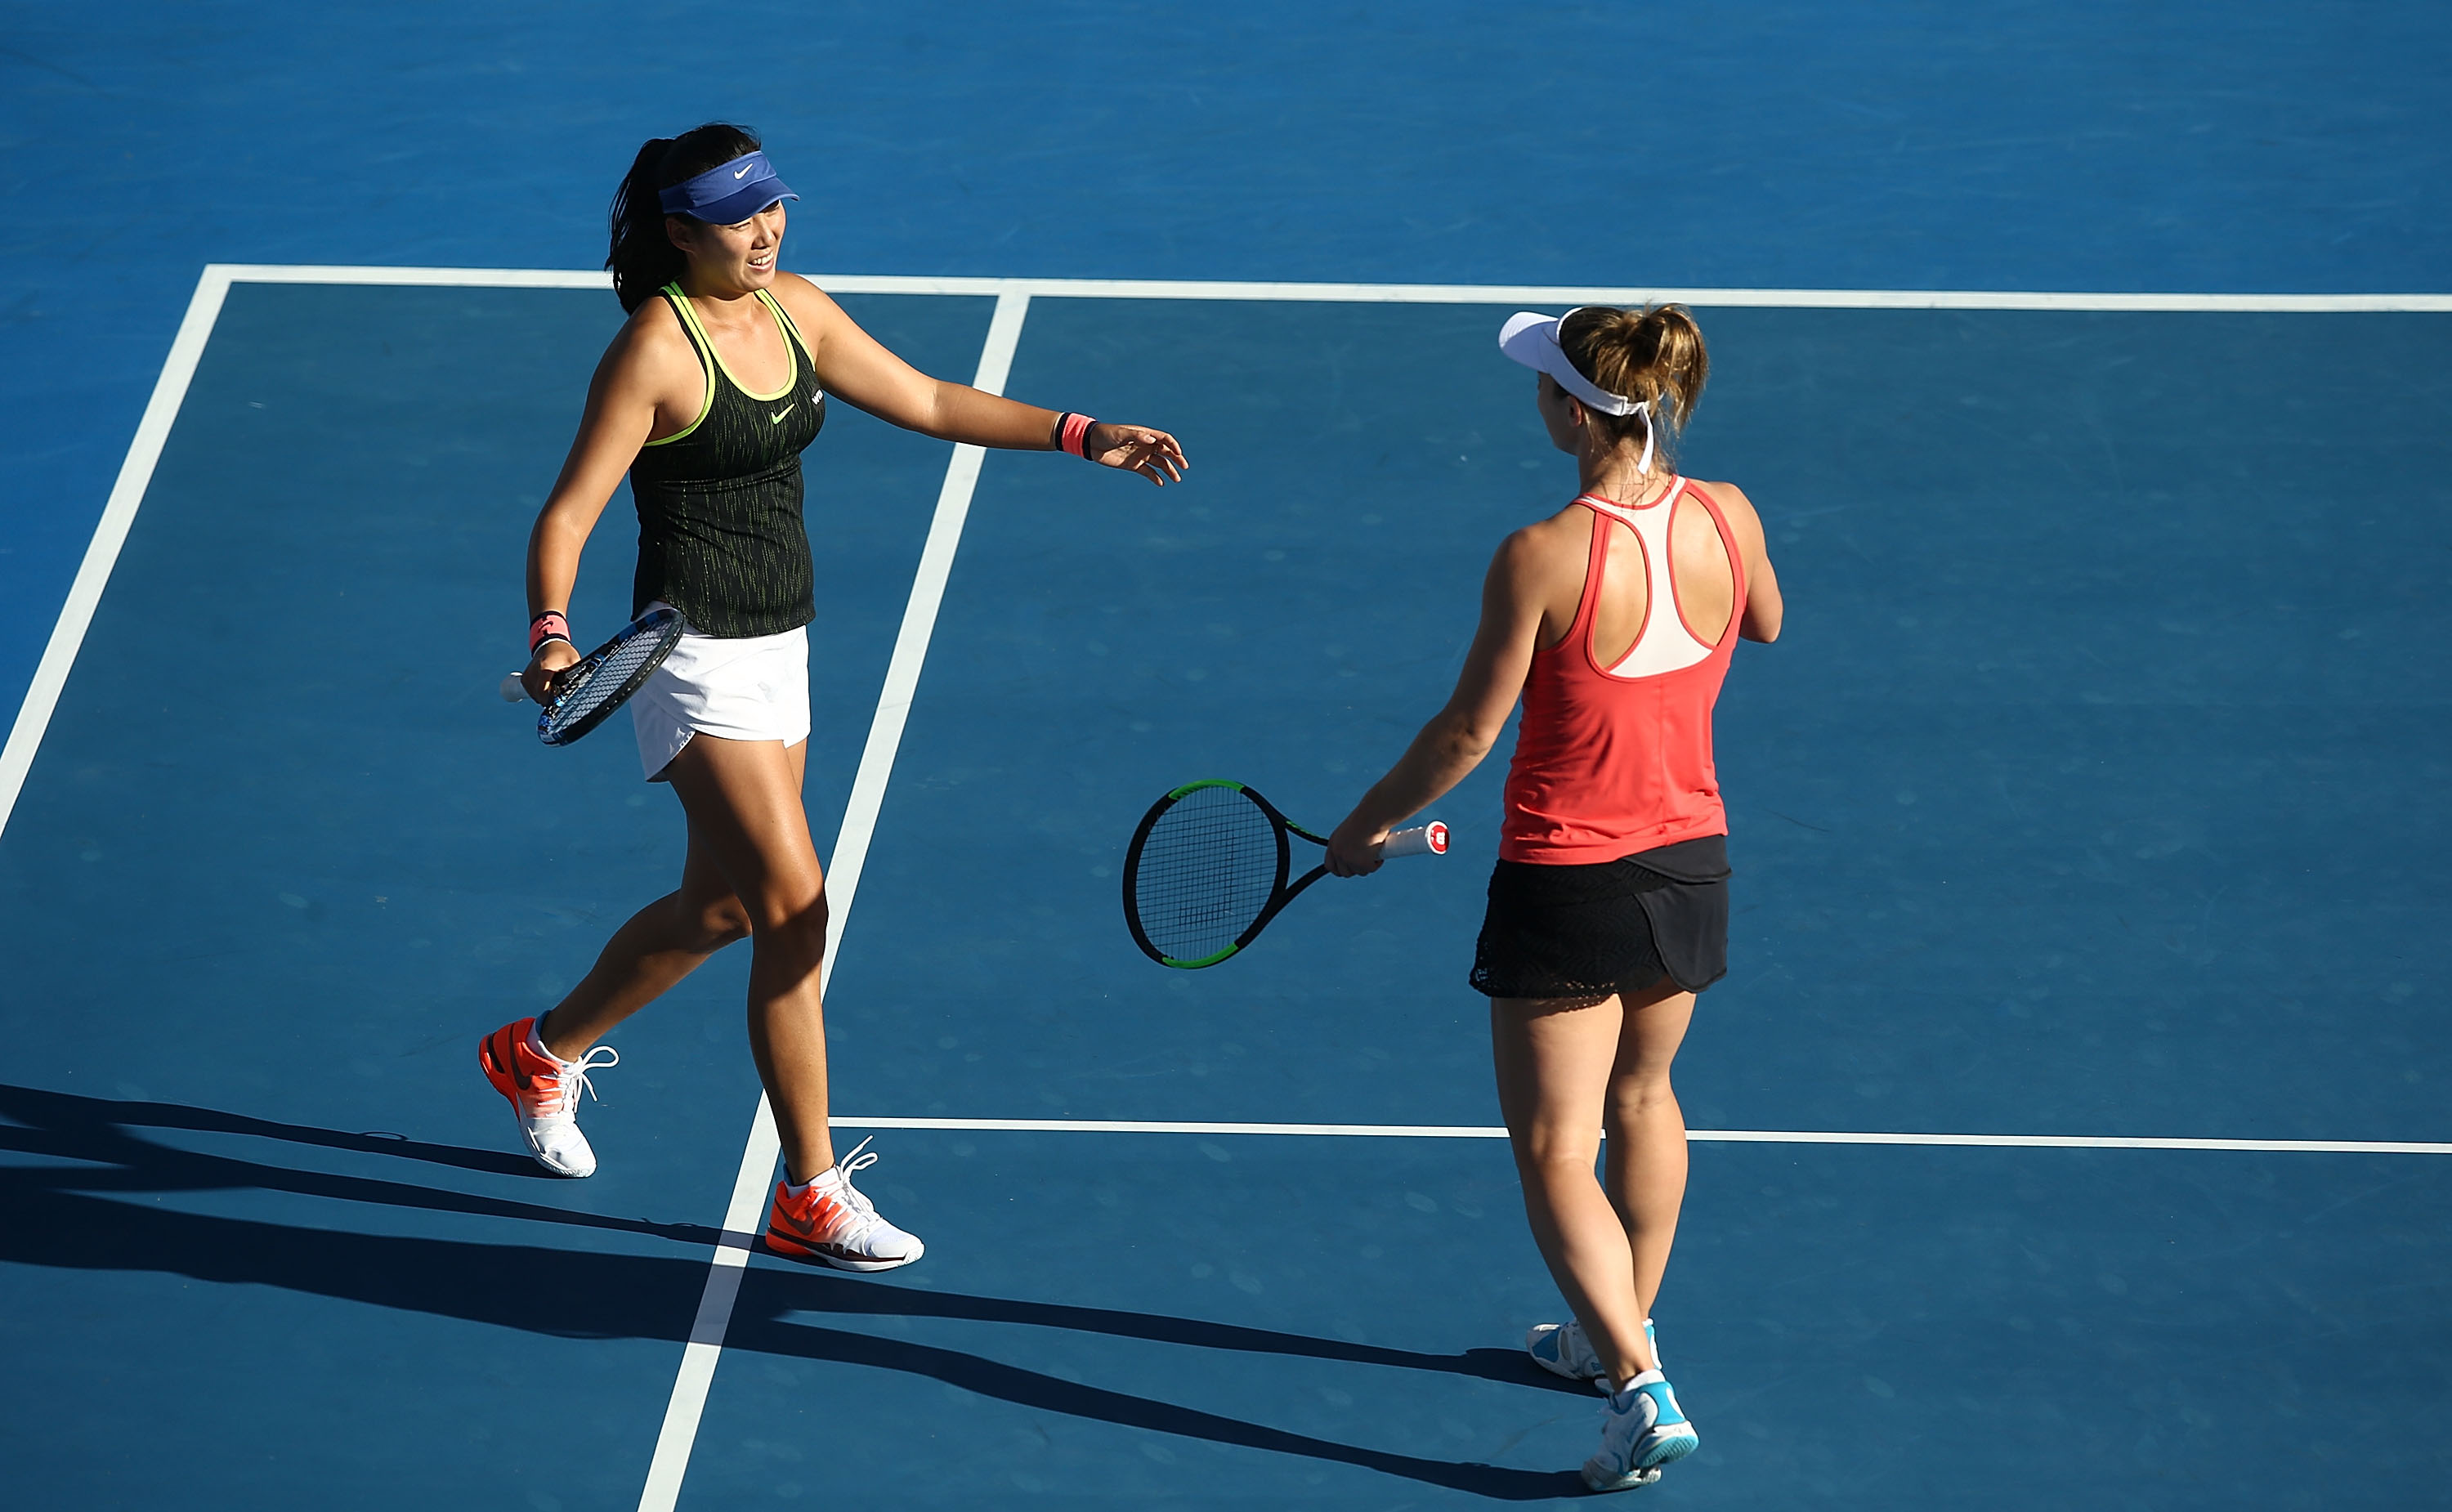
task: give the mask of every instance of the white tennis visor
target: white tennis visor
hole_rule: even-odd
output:
[[[1521,364],[1547,374],[1584,404],[1604,414],[1621,417],[1644,412],[1649,420],[1646,403],[1608,393],[1576,370],[1560,346],[1558,333],[1562,322],[1576,311],[1554,318],[1532,312],[1519,312],[1503,323],[1498,344],[1505,356]]]

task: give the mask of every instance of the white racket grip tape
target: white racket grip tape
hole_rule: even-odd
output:
[[[1449,830],[1443,823],[1434,822],[1424,826],[1392,832],[1383,845],[1380,853],[1383,859],[1423,854],[1444,854],[1448,849]]]
[[[517,702],[524,700],[527,697],[522,679],[522,675],[518,673],[506,674],[499,687],[500,696],[505,702]]]

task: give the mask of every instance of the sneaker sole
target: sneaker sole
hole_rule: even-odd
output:
[[[912,1264],[924,1256],[924,1249],[907,1257],[893,1259],[864,1259],[838,1256],[778,1235],[771,1228],[764,1237],[769,1251],[784,1258],[812,1262],[852,1272],[870,1273],[897,1268]]]
[[[1580,1475],[1587,1487],[1596,1493],[1638,1489],[1651,1485],[1661,1479],[1662,1471],[1656,1467],[1637,1468],[1621,1476],[1607,1468],[1603,1461],[1596,1458],[1587,1462]]]
[[[1608,1467],[1608,1463],[1597,1456],[1584,1463],[1582,1477],[1588,1486],[1596,1492],[1634,1489],[1653,1484],[1661,1478],[1664,1467],[1693,1452],[1699,1443],[1698,1436],[1691,1432],[1667,1438],[1654,1446],[1642,1463],[1621,1475]]]

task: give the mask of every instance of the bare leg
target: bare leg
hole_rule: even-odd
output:
[[[1627,1014],[1615,994],[1598,1001],[1498,999],[1493,1003],[1493,1042],[1499,1098],[1523,1189],[1528,1220],[1549,1269],[1613,1382],[1621,1384],[1655,1365],[1642,1328],[1646,1309],[1635,1286],[1633,1254],[1626,1228],[1595,1175],[1601,1130]]]
[[[1689,1149],[1682,1112],[1671,1084],[1671,1066],[1691,1018],[1695,996],[1665,978],[1646,992],[1633,995],[1625,1011],[1606,1105],[1606,1187],[1631,1244],[1633,1284],[1644,1316],[1651,1316],[1670,1257],[1687,1184]]]
[[[787,1174],[795,1184],[808,1180],[835,1163],[828,1124],[827,1070],[821,983],[828,920],[823,877],[801,806],[802,745],[724,739],[696,735],[666,770],[690,820],[693,846],[702,846],[745,914],[754,946],[748,994],[748,1030],[753,1054],[778,1126]]]
[[[749,917],[693,830],[679,889],[639,910],[608,941],[591,971],[537,1026],[547,1051],[566,1061],[576,1061],[614,1027],[670,989],[721,949],[750,934]]]

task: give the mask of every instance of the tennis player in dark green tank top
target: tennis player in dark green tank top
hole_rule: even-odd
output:
[[[681,610],[691,627],[719,638],[771,636],[805,625],[814,618],[812,558],[802,517],[803,485],[800,454],[816,439],[823,423],[825,398],[805,343],[774,295],[761,288],[753,296],[776,324],[790,362],[789,383],[766,398],[750,395],[726,374],[685,290],[676,282],[659,291],[695,345],[707,385],[703,409],[692,425],[642,446],[628,472],[642,527],[632,614],[660,599]]]
[[[917,372],[866,334],[821,289],[776,265],[792,198],[750,133],[715,124],[643,147],[614,202],[613,285],[630,319],[598,365],[575,443],[532,532],[527,566],[532,658],[524,678],[533,697],[576,658],[564,616],[584,542],[625,471],[641,516],[634,599],[681,609],[702,664],[722,663],[727,644],[787,654],[813,616],[811,547],[801,516],[801,453],[819,435],[828,393],[892,422],[942,440],[1016,450],[1062,450],[1162,485],[1184,475],[1184,453],[1168,433],[1031,406]],[[748,1007],[751,1045],[780,1134],[785,1175],[768,1213],[769,1247],[856,1270],[884,1269],[919,1258],[920,1242],[882,1219],[848,1178],[877,1156],[856,1150],[839,1163],[829,1136],[825,1043],[819,988],[828,917],[822,873],[801,803],[805,740],[735,738],[690,727],[661,774],[680,798],[689,830],[681,883],[623,924],[582,983],[544,1017],[504,1026],[484,1041],[484,1063],[542,1164],[564,1174],[587,1175],[596,1161],[573,1116],[599,1039],[729,943],[753,940]]]

